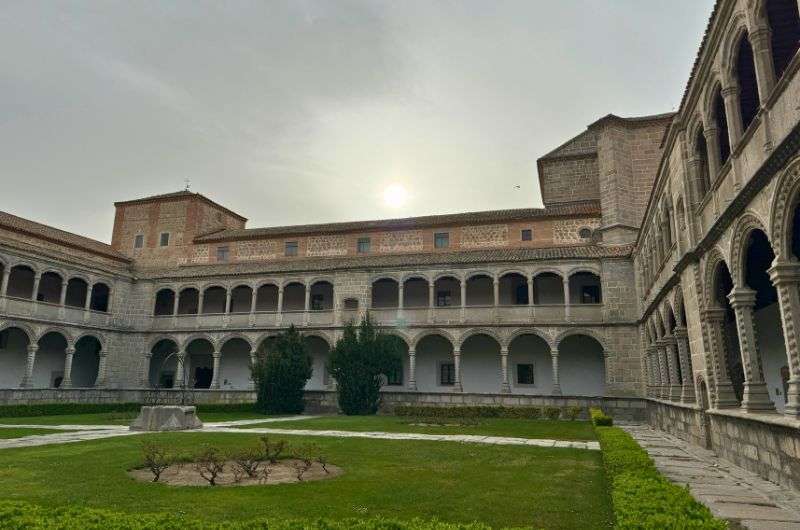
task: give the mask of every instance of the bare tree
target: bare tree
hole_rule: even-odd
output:
[[[153,482],[159,481],[161,474],[172,464],[173,460],[172,456],[168,453],[166,448],[151,440],[145,440],[142,444],[142,450],[145,466],[153,473]]]

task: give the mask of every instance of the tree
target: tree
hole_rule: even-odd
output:
[[[401,366],[401,341],[398,337],[378,332],[367,315],[357,328],[351,323],[346,326],[342,337],[337,342],[331,353],[328,366],[330,374],[336,379],[338,391],[338,400],[340,408],[347,415],[375,414],[378,410],[380,397],[379,391],[383,382],[382,377]]]
[[[292,325],[286,332],[279,334],[271,347],[267,349],[266,344],[262,343],[257,353],[255,364],[251,369],[257,392],[256,410],[266,414],[301,413],[304,409],[304,388],[312,373],[312,360],[302,336]]]

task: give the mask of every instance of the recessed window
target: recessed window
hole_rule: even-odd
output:
[[[534,385],[534,368],[533,364],[517,364],[517,384],[524,385]]]
[[[216,248],[216,257],[218,262],[227,262],[229,259],[229,246],[221,246]]]
[[[443,386],[451,386],[455,384],[455,367],[454,363],[441,363],[439,371],[440,378],[439,379],[439,384]]]
[[[599,285],[586,285],[581,287],[581,303],[586,304],[594,304],[601,303],[601,293]]]
[[[403,384],[403,374],[402,367],[395,367],[386,374],[387,378],[387,385],[395,386],[399,386]]]
[[[370,252],[370,238],[367,237],[363,238],[359,238],[357,242],[357,252],[361,254],[365,254]]]
[[[323,308],[324,295],[320,294],[315,294],[311,296],[310,305],[310,309],[315,311],[322,310]]]
[[[533,233],[532,234],[532,229],[525,229],[521,230],[521,240],[524,241],[531,241]]]
[[[434,233],[434,244],[435,248],[440,249],[449,247],[449,233]]]
[[[139,249],[143,247],[144,241],[144,236],[145,235],[139,234],[135,236],[134,243],[134,247],[135,249]]]
[[[587,239],[591,237],[592,234],[592,230],[588,228],[585,227],[580,229],[578,233],[579,237],[583,239]]]
[[[437,291],[436,296],[436,307],[446,307],[452,305],[452,298],[450,290],[440,290],[442,291]]]
[[[295,241],[291,242],[286,242],[285,245],[285,255],[288,256],[297,256],[298,254],[298,243]]]
[[[161,233],[160,236],[159,243],[161,247],[164,247],[169,245],[170,235],[169,233]]]

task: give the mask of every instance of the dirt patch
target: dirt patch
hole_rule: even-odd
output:
[[[242,486],[269,485],[299,482],[296,465],[302,464],[300,460],[294,459],[285,459],[273,464],[264,464],[269,471],[266,477],[262,475],[257,478],[252,478],[245,476],[237,478],[234,472],[235,467],[232,461],[226,462],[224,472],[218,476],[216,480],[217,486]],[[208,482],[200,476],[193,463],[184,463],[170,466],[160,476],[159,483],[175,486],[209,486]],[[327,473],[319,463],[315,462],[302,476],[302,482],[330,479],[343,474],[343,469],[331,464],[326,464]],[[128,473],[131,477],[140,482],[152,482],[153,474],[147,469],[132,469]]]

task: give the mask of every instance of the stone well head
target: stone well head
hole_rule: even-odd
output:
[[[140,414],[130,426],[130,430],[141,431],[175,431],[197,429],[202,428],[203,424],[196,415],[196,407],[190,406],[162,405],[164,406],[145,406],[141,407]]]

